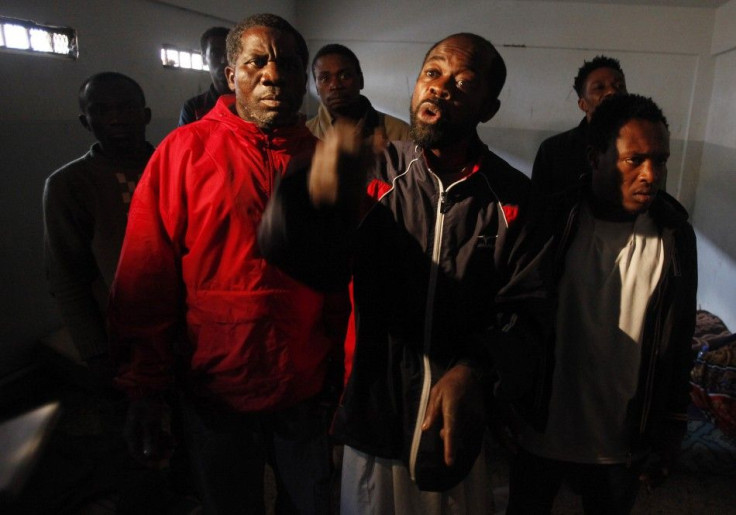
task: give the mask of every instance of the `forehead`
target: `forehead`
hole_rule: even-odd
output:
[[[84,93],[84,98],[87,104],[119,103],[122,102],[138,102],[142,104],[140,92],[131,82],[123,79],[111,79],[113,80],[96,81],[90,82],[86,87]]]
[[[278,30],[274,28],[261,26],[256,26],[248,29],[242,34],[241,39],[243,47],[243,53],[251,53],[255,52],[262,53],[266,53],[277,52],[283,54],[297,54],[297,44],[295,38],[291,33]]]
[[[354,64],[349,58],[341,54],[326,54],[316,59],[314,65],[315,71],[325,70],[348,69],[355,69]]]
[[[602,67],[594,70],[590,73],[586,79],[585,84],[587,85],[591,84],[595,82],[604,81],[623,81],[624,79],[623,74],[617,70],[607,67]]]
[[[616,138],[616,145],[618,150],[637,151],[649,153],[669,153],[669,133],[664,123],[638,119],[631,119],[621,127]]]
[[[485,53],[480,51],[475,43],[468,38],[455,36],[444,40],[438,44],[430,51],[425,60],[424,64],[435,63],[446,63],[454,67],[468,69],[478,72],[486,69],[490,63],[490,57]]]
[[[220,36],[214,35],[208,37],[207,42],[206,49],[225,49],[226,45],[226,38]]]

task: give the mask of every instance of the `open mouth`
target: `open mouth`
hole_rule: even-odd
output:
[[[417,115],[423,122],[428,123],[433,123],[437,121],[443,117],[444,113],[444,109],[437,103],[433,101],[428,100],[421,103],[417,111]]]

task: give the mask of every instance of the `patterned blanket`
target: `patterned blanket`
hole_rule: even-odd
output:
[[[691,397],[695,405],[726,435],[736,441],[736,334],[732,334],[718,317],[705,311],[699,311],[697,315],[696,331],[693,340],[693,347],[697,354],[691,373]]]

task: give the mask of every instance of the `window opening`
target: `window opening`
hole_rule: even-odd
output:
[[[189,69],[199,71],[209,72],[208,66],[203,63],[203,59],[201,53],[195,50],[186,50],[180,49],[171,45],[163,45],[160,52],[161,59],[163,67],[170,68]]]
[[[76,30],[70,27],[63,27],[40,24],[33,21],[0,16],[0,49],[9,50],[16,52],[62,56],[74,59],[78,58],[77,34]]]

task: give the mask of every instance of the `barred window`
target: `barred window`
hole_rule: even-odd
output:
[[[77,31],[70,27],[63,27],[40,24],[33,21],[0,16],[0,50],[34,54],[63,56],[73,59],[78,57]]]
[[[200,52],[195,50],[183,50],[171,45],[163,45],[160,52],[161,59],[163,67],[170,68],[189,69],[199,71],[209,72],[208,66],[204,64],[202,56]]]

